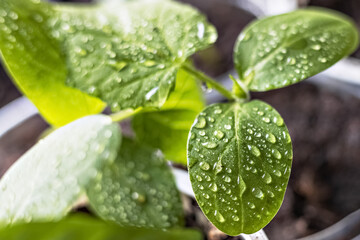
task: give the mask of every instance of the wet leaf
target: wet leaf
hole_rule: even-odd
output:
[[[252,101],[247,103],[236,103],[214,104],[205,109],[197,118],[191,130],[188,145],[188,167],[193,189],[197,200],[202,210],[210,221],[220,230],[230,235],[237,235],[241,233],[254,233],[268,224],[280,208],[285,192],[289,178],[292,160],[292,149],[290,136],[282,118],[272,107],[261,101]],[[216,120],[212,123],[206,119],[211,117]]]
[[[53,14],[53,11],[46,5],[39,1],[21,0],[2,0],[0,3],[0,51],[3,62],[14,81],[20,89],[36,106],[42,115],[49,123],[58,127],[66,124],[76,119],[86,115],[98,113],[102,111],[105,105],[102,101],[87,95],[78,90],[66,86],[65,82],[67,75],[66,61],[60,49],[60,43],[49,35],[51,31],[45,23],[48,21],[48,16]]]
[[[3,229],[0,230],[0,239],[13,240],[32,240],[36,239],[49,240],[59,239],[74,240],[117,240],[121,239],[132,240],[181,240],[185,239],[190,240],[202,240],[201,233],[195,230],[185,229],[175,229],[166,231],[160,230],[155,230],[140,228],[121,227],[115,224],[108,223],[83,215],[75,215],[63,220],[56,222],[32,223],[19,225]]]
[[[166,158],[179,163],[187,164],[186,149],[188,134],[192,124],[197,115],[205,106],[200,87],[195,78],[183,70],[179,70],[177,76],[175,89],[166,102],[159,111],[142,113],[135,116],[132,123],[133,124],[133,128],[139,141],[155,148],[161,149],[164,153]]]
[[[144,106],[158,107],[162,106],[175,86],[175,80],[177,71],[189,56],[199,50],[207,47],[215,41],[217,36],[214,27],[209,24],[204,17],[191,7],[173,1],[153,0],[139,0],[133,1],[101,5],[97,7],[68,7],[60,6],[56,8],[58,14],[49,21],[53,29],[53,33],[62,44],[67,60],[67,67],[69,71],[67,83],[71,86],[78,88],[91,95],[98,97],[108,103],[115,112],[123,109]]]
[[[94,115],[79,119],[55,131],[41,141],[33,147],[26,153],[5,173],[0,182],[0,223],[9,224],[32,221],[48,221],[60,219],[69,211],[71,207],[83,192],[85,187],[103,168],[105,164],[110,164],[115,158],[120,142],[120,132],[118,126],[112,123],[110,117],[102,115]]]
[[[117,158],[114,163],[105,169],[88,188],[87,192],[91,206],[100,217],[106,220],[114,221],[123,226],[149,227],[152,228],[166,228],[174,226],[182,225],[183,219],[182,206],[179,193],[177,189],[171,172],[160,152],[138,144],[129,139],[124,139]]]
[[[235,48],[234,59],[237,70],[241,79],[248,85],[250,90],[255,91],[264,91],[279,88],[296,83],[320,72],[331,66],[342,58],[352,53],[358,47],[358,33],[351,19],[344,15],[333,11],[314,8],[316,9],[304,9],[285,14],[262,19],[254,22],[242,32],[237,41]]]

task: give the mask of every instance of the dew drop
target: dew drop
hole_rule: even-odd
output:
[[[232,216],[233,221],[238,222],[240,220],[238,216],[234,215],[235,216]]]
[[[211,191],[216,192],[218,191],[218,187],[216,183],[213,183],[209,185],[209,186],[211,190]]]
[[[225,126],[224,124],[224,128],[228,130],[232,129],[231,128],[231,125],[226,124]]]
[[[221,160],[220,160],[214,164],[215,173],[216,175],[220,173],[221,172],[223,167],[222,166]]]
[[[148,67],[152,67],[156,65],[156,62],[151,60],[148,60],[143,63],[144,65],[144,66]]]
[[[278,170],[273,170],[274,175],[278,176],[276,177],[281,177],[282,175],[280,171]]]
[[[206,126],[206,122],[205,118],[201,117],[199,117],[196,121],[195,126],[196,128],[200,128],[200,129],[205,127]]]
[[[275,143],[276,141],[276,137],[271,133],[267,133],[265,136],[266,140],[271,143]]]
[[[215,130],[214,133],[215,137],[220,140],[221,139],[224,137],[224,133],[223,132],[219,130]]]
[[[249,202],[246,204],[248,205],[250,209],[255,209],[255,205],[253,203]]]
[[[281,153],[276,149],[272,149],[272,152],[273,156],[277,159],[281,159],[282,157]]]
[[[112,60],[107,63],[118,71],[122,71],[127,65],[127,63],[123,61],[114,61]]]
[[[327,61],[327,59],[323,57],[319,57],[318,60],[318,61],[322,63],[326,63]]]
[[[255,197],[259,199],[263,199],[264,198],[264,194],[260,189],[254,188],[253,187],[252,191]]]
[[[222,110],[220,109],[216,109],[215,111],[214,109],[214,114],[221,114],[222,112]]]
[[[211,177],[207,175],[205,177],[206,181],[210,182],[211,181]]]
[[[206,162],[200,162],[199,167],[200,165],[200,168],[206,171],[210,169],[210,165]]]
[[[242,36],[240,37],[242,42],[243,40],[244,42],[249,40],[251,37],[252,36],[250,32],[246,32],[248,33],[242,34]]]
[[[289,133],[284,134],[286,135],[286,139],[287,143],[291,143],[291,138],[289,134]]]
[[[274,117],[273,121],[274,121],[276,125],[280,127],[281,126],[283,126],[284,122],[282,118],[280,117]]]
[[[296,59],[292,57],[288,57],[287,59],[287,63],[290,65],[295,65],[296,63]]]
[[[317,51],[321,49],[321,45],[317,44],[311,46],[312,49]]]
[[[248,145],[248,148],[254,156],[259,157],[261,154],[260,149],[255,146]]]
[[[145,96],[146,100],[150,101],[149,100],[158,92],[159,87],[155,87],[149,91]]]
[[[205,136],[205,131],[201,130],[200,132],[199,130],[199,135],[201,136]]]
[[[263,117],[262,120],[266,123],[270,123],[270,119],[267,117]]]
[[[275,196],[273,192],[269,190],[267,192],[270,197],[273,198]]]
[[[225,220],[221,213],[216,210],[215,211],[214,215],[216,219],[216,220],[222,223],[226,221]]]
[[[139,203],[144,203],[146,200],[145,196],[136,192],[133,192],[131,196],[131,197]]]
[[[272,181],[271,175],[267,173],[264,173],[262,176],[263,181],[267,184],[270,184]]]
[[[230,183],[231,182],[231,178],[227,176],[226,176],[224,180],[225,182]]]
[[[208,120],[213,123],[215,120],[213,117],[208,117]]]
[[[219,145],[217,143],[213,142],[206,142],[202,143],[202,146],[206,147],[204,148],[213,149],[215,148]]]

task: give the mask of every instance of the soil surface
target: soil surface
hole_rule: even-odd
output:
[[[292,239],[308,235],[321,230],[331,225],[353,211],[360,207],[360,162],[359,158],[360,154],[360,100],[355,98],[334,93],[317,87],[308,83],[304,82],[290,87],[269,92],[252,94],[254,98],[262,99],[276,108],[283,117],[288,127],[293,140],[294,154],[294,161],[289,186],[286,193],[284,202],[278,214],[265,230],[270,239]],[[227,6],[221,2],[198,0],[183,0],[198,6],[218,28],[220,38],[215,47],[196,55],[195,60],[197,65],[211,75],[217,75],[232,69],[232,51],[234,43],[240,31],[253,17],[246,12]],[[31,119],[16,129],[0,139],[0,177],[12,163],[35,143],[41,132],[46,129],[47,124],[38,116]],[[193,200],[185,199],[187,226],[200,228],[206,235],[206,239],[237,239],[223,235],[210,225]],[[14,86],[0,69],[0,107],[21,95]],[[347,0],[342,2],[359,2]],[[328,0],[326,2],[336,2]]]
[[[21,95],[17,89],[15,88],[13,84],[8,77],[5,71],[1,66],[1,62],[0,65],[0,108],[2,107],[11,101],[21,96]]]

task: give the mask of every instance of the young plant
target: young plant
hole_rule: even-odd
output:
[[[197,51],[207,48],[216,41],[217,35],[214,27],[206,21],[205,17],[189,6],[167,0],[142,0],[94,5],[76,5],[52,4],[38,0],[1,0],[0,5],[0,47],[2,60],[17,86],[37,107],[44,118],[54,127],[60,127],[36,145],[13,165],[0,181],[0,223],[4,226],[28,222],[61,220],[84,194],[94,213],[101,218],[125,227],[155,228],[135,231],[110,225],[105,229],[100,221],[78,218],[65,219],[58,223],[58,231],[70,231],[75,227],[80,240],[93,235],[93,231],[84,231],[91,226],[103,229],[103,237],[113,234],[144,236],[150,234],[161,239],[179,239],[179,230],[169,230],[165,233],[155,229],[169,229],[183,226],[183,215],[180,197],[165,159],[187,165],[195,196],[203,212],[216,227],[227,234],[254,233],[269,223],[281,206],[290,174],[292,159],[291,139],[281,115],[269,105],[259,100],[250,101],[250,91],[266,91],[294,84],[324,70],[355,50],[358,44],[358,34],[351,20],[338,13],[321,9],[305,9],[256,21],[248,26],[239,36],[234,52],[234,62],[240,79],[230,76],[234,83],[231,91],[195,68],[188,59]],[[223,94],[230,101],[205,107],[198,80]],[[18,231],[29,233],[32,227],[54,231],[54,223],[31,223],[1,230],[0,235],[16,237]],[[122,137],[117,123],[131,117],[135,138]],[[189,239],[200,239],[199,233],[182,229]],[[110,116],[98,114],[108,105],[114,113]]]

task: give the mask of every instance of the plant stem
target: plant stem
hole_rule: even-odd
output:
[[[236,79],[231,75],[230,74],[230,79],[234,82],[233,91],[233,93],[241,99],[247,101],[251,100],[250,99],[250,94],[246,85],[241,81]]]
[[[110,115],[111,118],[113,122],[120,122],[139,113],[144,109],[141,107],[140,107],[136,109],[127,109]]]
[[[202,81],[207,83],[210,85],[224,96],[230,100],[234,100],[239,98],[235,95],[235,94],[228,90],[221,84],[219,83],[214,79],[208,76],[202,72],[196,69],[189,64],[186,63],[181,67],[185,70],[191,74],[195,77]]]

